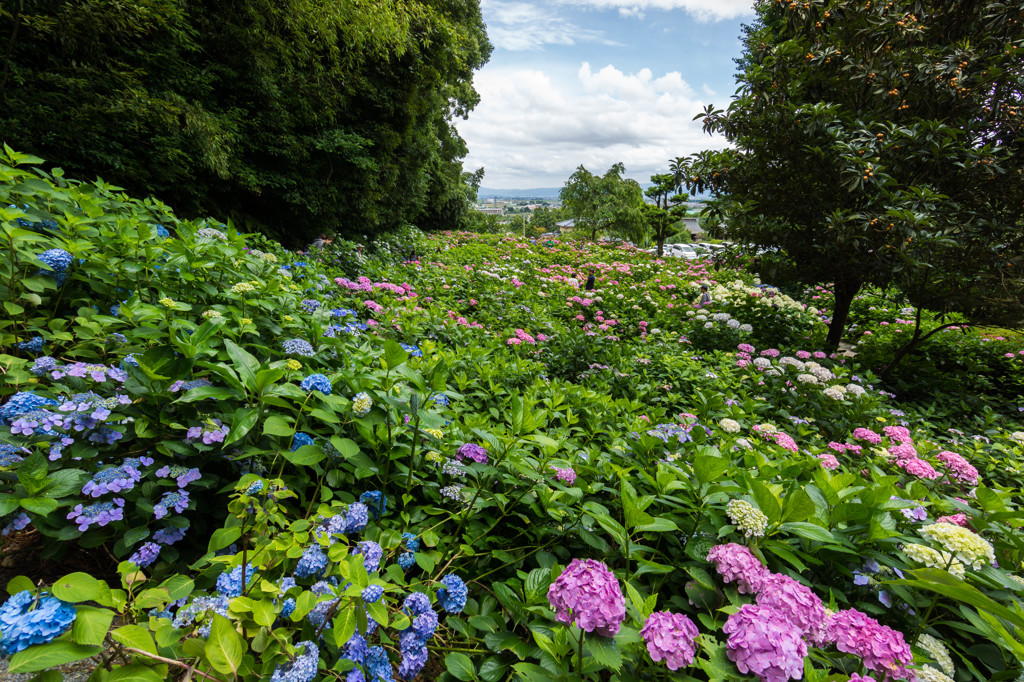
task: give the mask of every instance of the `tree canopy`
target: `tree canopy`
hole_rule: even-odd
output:
[[[806,282],[835,282],[836,301],[827,341],[837,344],[845,328],[850,302],[864,283],[900,286],[915,303],[939,310],[958,310],[979,321],[1021,322],[1022,214],[1024,204],[1024,141],[1020,134],[1021,104],[1024,97],[1024,11],[1019,4],[994,1],[930,3],[901,0],[878,3],[865,0],[829,0],[802,4],[791,0],[763,0],[757,3],[758,22],[747,29],[745,53],[739,63],[739,94],[725,111],[709,106],[703,115],[705,131],[722,133],[733,146],[727,150],[696,154],[686,184],[695,191],[711,190],[716,196],[710,210],[728,214],[730,235],[756,246],[779,246],[796,264],[795,277]]]
[[[665,241],[676,234],[680,218],[684,216],[687,208],[679,204],[687,199],[686,195],[677,193],[680,181],[682,166],[673,161],[672,174],[656,174],[651,177],[652,185],[645,190],[645,195],[655,201],[654,205],[646,204],[643,208],[643,217],[648,234],[655,243],[658,257],[663,255]]]
[[[581,165],[568,179],[560,193],[563,206],[576,221],[576,229],[590,233],[591,240],[596,240],[599,232],[611,233],[630,239],[640,238],[644,228],[642,209],[644,205],[642,189],[637,181],[621,177],[625,169],[623,163],[616,163],[602,176],[595,175]]]
[[[75,175],[98,176],[138,193],[152,193],[186,215],[216,214],[235,217],[293,244],[324,230],[363,234],[410,222],[427,228],[452,225],[467,209],[461,162],[467,148],[451,124],[455,116],[465,116],[479,100],[472,86],[472,73],[486,62],[491,51],[477,1],[423,0],[332,2],[325,0],[256,0],[246,2],[139,0],[111,3],[101,0],[29,0],[0,7],[0,35],[6,48],[0,59],[0,128],[8,144],[51,160]]]

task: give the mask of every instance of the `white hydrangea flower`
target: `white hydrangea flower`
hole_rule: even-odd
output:
[[[831,386],[823,390],[823,394],[834,400],[843,400],[845,396],[845,390],[840,386]]]
[[[762,368],[766,368],[771,366],[771,361],[767,358],[762,357],[758,357],[753,360],[753,364],[757,367]]]
[[[748,324],[741,324],[739,328],[739,331],[744,332],[751,332],[754,330],[753,329],[752,325]]]
[[[962,562],[955,559],[947,552],[940,552],[928,546],[917,544],[908,544],[903,547],[903,553],[914,562],[925,566],[948,570],[953,575],[961,579],[965,578],[965,568]]]
[[[727,433],[736,433],[740,431],[740,424],[736,421],[732,419],[728,418],[723,418],[720,422],[720,427]]]
[[[951,677],[955,674],[955,667],[947,647],[937,638],[929,634],[923,633],[919,637],[916,643],[918,647],[928,653],[940,666],[945,673]]]
[[[733,499],[726,505],[726,513],[734,525],[748,537],[763,537],[768,521],[767,517],[758,509],[745,500]]]
[[[800,373],[796,378],[798,382],[812,384],[818,384],[818,379],[813,375],[804,373]]]
[[[920,529],[920,534],[926,538],[940,544],[943,548],[952,553],[960,560],[976,569],[986,564],[990,565],[995,562],[994,549],[990,543],[970,530],[950,523],[935,523]]]
[[[784,356],[777,361],[780,366],[792,366],[798,371],[803,371],[805,367],[805,363],[799,359],[789,356]]]
[[[864,395],[866,392],[864,388],[857,384],[851,384],[846,384],[845,388],[847,393],[857,397]]]

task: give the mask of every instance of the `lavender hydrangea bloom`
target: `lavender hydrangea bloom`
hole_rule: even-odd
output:
[[[301,305],[306,312],[311,314],[317,311],[320,307],[320,302],[314,299],[305,299],[301,301]]]
[[[200,426],[196,426],[189,428],[186,434],[186,443],[190,443],[198,439],[205,445],[210,445],[223,442],[230,429],[226,426],[218,419],[212,419]]]
[[[456,457],[460,462],[464,459],[469,459],[478,463],[486,463],[488,458],[486,449],[474,443],[467,443],[459,447],[456,453]]]
[[[696,648],[697,628],[685,614],[665,612],[653,612],[647,619],[641,631],[645,643],[652,660],[656,662],[664,660],[671,671],[693,664]]]
[[[115,520],[123,520],[124,498],[114,498],[113,500],[86,506],[79,504],[65,517],[69,520],[73,520],[78,526],[78,530],[84,532],[93,524],[102,527]]]
[[[399,667],[399,676],[405,679],[410,680],[416,677],[426,664],[429,655],[427,647],[423,645],[416,646],[404,647],[401,650],[402,656]]]
[[[26,649],[30,646],[49,642],[61,635],[73,623],[77,615],[74,607],[46,593],[41,593],[37,599],[30,591],[25,590],[17,593],[9,598],[0,608],[0,656],[9,656]]]
[[[171,393],[175,393],[179,391],[186,392],[195,388],[205,387],[209,387],[213,385],[209,379],[203,378],[187,381],[177,380],[167,389]]]
[[[373,572],[379,570],[381,560],[384,554],[383,550],[379,544],[373,541],[360,541],[352,551],[353,554],[361,554],[364,558],[364,566],[367,572]]]
[[[860,656],[866,669],[898,679],[905,679],[910,673],[905,667],[913,661],[913,655],[902,634],[855,609],[846,609],[838,612],[830,620],[828,626],[828,636],[830,641],[834,641],[838,650]]]
[[[319,545],[314,543],[308,546],[304,551],[294,571],[294,576],[301,579],[321,575],[326,567],[328,562],[327,556]]]
[[[55,358],[48,356],[42,356],[37,358],[36,358],[30,370],[35,376],[40,376],[57,368],[58,364]]]
[[[792,624],[784,614],[772,608],[745,604],[736,612],[729,616],[722,630],[729,635],[727,642],[727,655],[743,674],[755,674],[765,682],[785,682],[790,679],[800,679],[803,675],[803,661],[807,654],[807,646],[802,638],[799,628]]]
[[[331,383],[328,377],[320,373],[315,373],[306,377],[301,381],[300,385],[303,390],[309,392],[316,390],[326,395],[330,395],[332,391]]]
[[[173,627],[180,629],[193,624],[197,620],[214,613],[227,617],[230,599],[222,595],[217,596],[197,596],[187,605],[179,609],[172,623]],[[212,626],[212,617],[198,627],[197,634],[202,637],[208,637]]]
[[[173,492],[164,493],[160,501],[154,508],[154,516],[157,520],[164,518],[172,508],[177,513],[181,513],[188,507],[189,501],[189,495],[187,491],[177,491]]]
[[[370,648],[366,660],[365,665],[370,679],[375,681],[380,680],[383,682],[393,682],[393,668],[386,651],[383,647],[378,645]]]
[[[589,559],[585,560],[574,559],[549,588],[548,599],[559,621],[568,624],[574,623],[583,630],[607,637],[612,637],[618,632],[625,617],[625,602],[618,581],[604,563]]]
[[[468,595],[468,590],[463,580],[458,575],[450,574],[443,577],[440,581],[444,586],[437,591],[437,599],[442,608],[449,613],[460,613],[465,607]]]
[[[201,479],[201,475],[198,468],[194,468],[190,469],[186,467],[178,465],[166,465],[156,471],[156,475],[163,478],[170,478],[175,479],[179,488],[184,488],[190,483]]]
[[[157,558],[160,552],[160,545],[152,542],[147,542],[140,546],[138,550],[131,556],[129,560],[142,568],[146,567],[153,563]]]
[[[22,530],[30,524],[31,520],[24,512],[20,512],[17,516],[0,531],[0,536],[6,536],[13,532]]]
[[[141,480],[141,473],[135,468],[127,464],[117,467],[108,467],[97,472],[83,487],[81,492],[85,495],[97,498],[108,493],[115,493],[130,490],[134,487],[135,483]]]
[[[171,545],[183,539],[186,533],[186,528],[167,527],[156,531],[153,535],[153,540],[158,543],[166,545]]]

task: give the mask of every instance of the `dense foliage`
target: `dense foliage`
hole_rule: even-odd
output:
[[[1020,136],[1024,87],[1024,11],[1020,4],[996,1],[921,3],[914,0],[797,2],[793,0],[763,0],[757,3],[758,22],[749,30],[738,76],[739,93],[725,111],[709,106],[703,117],[705,130],[721,133],[733,144],[729,149],[695,155],[688,179],[690,188],[717,194],[713,210],[727,214],[731,237],[764,247],[779,247],[792,265],[789,275],[805,283],[835,283],[836,304],[828,339],[833,347],[843,337],[850,303],[864,284],[897,285],[915,303],[936,311],[961,311],[976,320],[1018,325],[1024,317],[1024,234],[1020,218],[1024,204],[1024,137]]]
[[[33,159],[9,152],[0,164],[0,220],[9,255],[0,263],[0,294],[8,316],[0,322],[0,522],[5,554],[67,556],[69,546],[100,546],[120,563],[111,582],[78,570],[41,586],[26,575],[10,578],[0,610],[0,650],[14,672],[31,672],[106,652],[97,680],[157,680],[181,673],[206,679],[486,680],[786,679],[831,680],[1012,680],[1021,672],[1024,586],[1018,493],[1024,481],[1024,397],[1004,394],[967,414],[939,416],[880,389],[868,368],[821,350],[832,294],[812,288],[803,303],[739,270],[715,270],[708,261],[660,260],[630,247],[408,230],[379,237],[370,253],[346,242],[298,255],[214,221],[180,221],[164,205],[29,169]],[[902,314],[865,299],[858,323],[870,332]],[[1021,373],[1024,347],[1004,340],[1008,372]],[[696,307],[700,283],[709,283],[713,302]],[[585,272],[597,275],[594,292],[578,290]]]
[[[139,195],[154,195],[189,216],[224,215],[294,245],[307,244],[322,230],[360,236],[411,222],[429,228],[456,223],[468,208],[461,161],[467,149],[451,123],[455,116],[465,116],[479,99],[471,85],[472,75],[491,54],[477,2],[437,0],[394,0],[386,2],[262,1],[240,3],[148,1],[33,1],[0,5],[0,34],[4,47],[0,77],[0,126],[6,143],[61,163],[69,174],[103,178]]]

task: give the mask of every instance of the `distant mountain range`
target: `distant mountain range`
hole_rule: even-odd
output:
[[[558,200],[562,187],[525,189],[501,189],[482,187],[478,191],[478,200],[483,201],[490,198],[499,199],[523,199]],[[695,195],[690,198],[696,200],[707,199],[711,196]],[[650,187],[652,183],[640,183],[644,189]]]

